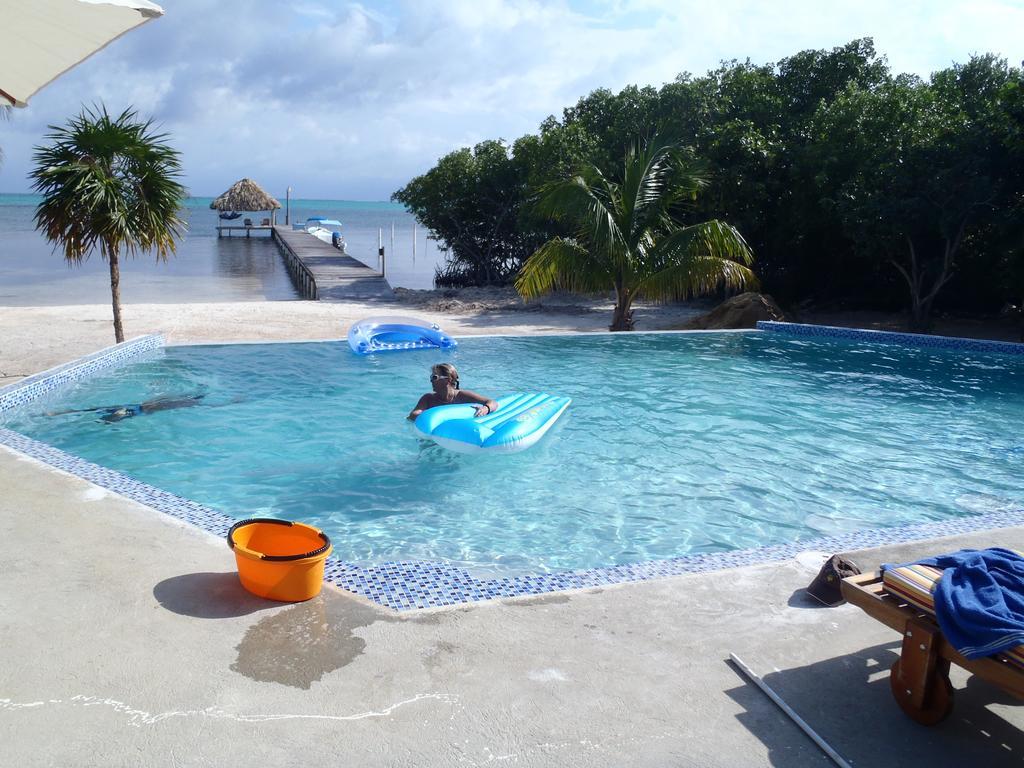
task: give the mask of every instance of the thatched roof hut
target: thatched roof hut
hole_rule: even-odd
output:
[[[281,204],[256,183],[248,178],[244,178],[234,184],[224,193],[212,201],[209,208],[222,211],[254,212],[281,209]]]

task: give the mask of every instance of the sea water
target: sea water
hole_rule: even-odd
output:
[[[249,213],[232,222],[219,222],[218,212],[208,208],[212,198],[188,198],[181,214],[188,227],[171,259],[159,263],[151,252],[120,258],[122,300],[127,303],[192,303],[299,299],[278,248],[265,232],[217,238],[217,223],[240,225],[246,216],[258,224],[269,214]],[[34,217],[39,196],[0,194],[0,306],[35,306],[110,303],[109,268],[98,254],[79,264],[71,266],[35,228]],[[431,289],[436,268],[445,259],[437,244],[402,205],[388,202],[361,202],[326,200],[292,200],[289,215],[295,223],[317,215],[340,220],[349,255],[379,270],[378,242],[383,242],[386,258],[384,266],[389,283],[394,287]],[[277,223],[284,224],[285,210],[277,211]]]
[[[338,557],[357,562],[419,559],[452,561],[490,574],[594,567],[812,539],[819,536],[997,511],[1024,503],[1020,477],[1024,453],[1024,358],[824,340],[804,340],[747,332],[700,334],[639,334],[463,339],[455,353],[424,351],[355,356],[344,342],[172,347],[156,357],[98,377],[17,414],[8,426],[52,445],[237,517],[276,516],[318,524],[330,534]],[[570,396],[574,402],[538,445],[518,454],[455,454],[419,438],[404,417],[429,386],[430,365],[446,360],[459,367],[463,387],[492,396],[523,390]],[[63,409],[102,407],[202,394],[201,404],[108,423],[97,412],[45,415]]]

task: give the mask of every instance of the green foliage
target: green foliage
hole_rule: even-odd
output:
[[[757,283],[749,267],[753,258],[744,240],[734,228],[717,220],[684,226],[679,217],[704,183],[677,142],[656,136],[642,146],[628,146],[620,173],[611,176],[592,163],[584,164],[570,178],[546,186],[536,206],[537,213],[568,224],[571,236],[555,236],[538,248],[528,260],[515,284],[522,296],[532,298],[557,288],[580,292],[614,289],[616,302],[610,331],[632,330],[632,302],[639,296],[665,300],[708,293],[723,285],[732,290]]]
[[[392,195],[392,199],[403,203],[450,250],[447,270],[436,279],[439,284],[455,285],[507,283],[539,240],[520,224],[522,208],[527,195],[528,167],[500,141],[484,141],[472,149],[464,148],[444,156],[432,170],[414,179]]]
[[[868,38],[828,50],[803,51],[770,65],[731,61],[699,78],[685,72],[660,89],[629,87],[617,93],[600,88],[541,124],[537,133],[519,138],[502,160],[516,169],[498,189],[485,187],[486,196],[502,198],[503,206],[490,210],[473,209],[475,218],[453,213],[460,225],[494,233],[523,258],[525,245],[576,238],[571,223],[540,216],[530,199],[585,165],[608,169],[620,161],[631,141],[657,133],[674,136],[700,160],[707,183],[687,214],[696,220],[725,220],[742,232],[757,258],[762,286],[784,303],[810,302],[891,308],[909,305],[914,325],[925,328],[933,306],[995,312],[1007,299],[1019,304],[1024,296],[1024,85],[1022,71],[991,55],[979,56],[934,74],[929,80],[894,74]],[[437,196],[413,212],[427,217],[446,203]],[[471,172],[464,187],[450,183],[467,202],[474,196]],[[507,207],[516,212],[492,226]]]
[[[815,135],[825,186],[835,192],[830,201],[857,253],[867,262],[882,260],[891,263],[905,280],[910,296],[912,330],[928,330],[933,302],[961,265],[992,264],[990,252],[977,248],[993,225],[1004,229],[1008,221],[999,222],[998,213],[1007,209],[1009,151],[1001,135],[1006,129],[997,101],[1011,74],[1005,63],[993,57],[975,57],[967,64],[937,73],[928,85],[914,78],[897,78],[874,90],[853,85],[817,113]]]
[[[696,101],[706,104],[706,118],[696,126],[692,144],[709,165],[712,183],[702,206],[702,215],[726,218],[743,231],[758,257],[759,271],[767,289],[786,301],[829,290],[827,282],[837,278],[831,270],[820,270],[821,243],[833,243],[836,224],[819,209],[817,193],[808,177],[813,175],[813,166],[806,161],[810,143],[810,124],[817,109],[853,82],[871,87],[884,80],[885,64],[877,60],[871,40],[857,40],[830,51],[804,51],[773,65],[757,66],[732,62],[700,79],[683,78],[662,90],[663,95],[670,91],[672,105]],[[690,117],[673,110],[666,118],[670,125],[694,123]],[[695,94],[684,99],[681,89]],[[805,242],[817,245],[805,249]]]
[[[61,248],[68,262],[82,262],[96,249],[109,262],[116,341],[123,341],[120,311],[118,256],[123,252],[134,256],[139,250],[153,252],[158,259],[165,259],[175,251],[175,239],[181,236],[185,226],[178,214],[186,191],[180,183],[180,155],[166,143],[166,135],[153,132],[152,121],[141,122],[134,111],[126,110],[114,118],[102,107],[84,111],[63,127],[50,126],[49,145],[36,147],[33,172],[34,190],[44,197],[37,208],[35,222],[48,241]]]

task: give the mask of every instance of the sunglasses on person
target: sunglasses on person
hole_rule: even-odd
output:
[[[432,383],[438,380],[443,379],[448,379],[452,378],[449,375],[443,374],[432,373],[430,376],[430,380]]]

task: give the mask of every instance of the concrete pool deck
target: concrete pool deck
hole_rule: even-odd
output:
[[[0,594],[0,737],[11,765],[224,765],[301,763],[305,765],[744,766],[825,766],[830,760],[758,690],[726,661],[732,651],[754,669],[846,759],[856,765],[1020,765],[1024,760],[1024,708],[986,684],[953,671],[957,705],[947,722],[929,730],[906,720],[891,698],[886,671],[898,653],[900,637],[853,606],[817,607],[801,594],[816,569],[805,560],[400,615],[331,588],[309,603],[281,606],[250,597],[237,584],[232,555],[222,540],[0,447],[0,513],[5,533],[0,543],[5,579]],[[129,336],[164,329],[170,343],[268,338],[339,338],[343,314],[301,309],[318,305],[292,303],[268,310],[204,311],[162,307],[166,325],[128,325]],[[7,325],[8,309],[0,309],[4,335],[0,371],[32,373],[109,345],[112,333],[102,312],[30,313],[33,328]],[[860,552],[852,557],[864,568],[962,546],[1024,546],[1024,527]],[[528,330],[578,330],[571,317],[564,328],[547,319]],[[506,330],[474,319],[477,333]],[[460,334],[470,331],[445,316],[445,325]]]

